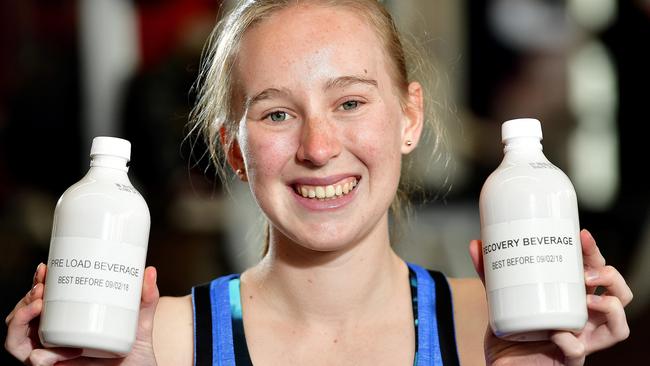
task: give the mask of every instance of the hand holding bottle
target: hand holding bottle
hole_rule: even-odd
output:
[[[609,347],[627,338],[629,334],[629,328],[626,318],[624,308],[632,300],[633,294],[620,273],[613,267],[607,265],[592,236],[587,230],[582,230],[580,234],[585,281],[587,290],[587,298],[588,318],[585,326],[580,332],[556,331],[552,333],[549,341],[525,342],[513,342],[496,337],[489,327],[486,332],[485,341],[485,352],[488,365],[495,365],[503,363],[510,365],[554,365],[558,363],[570,366],[579,366],[584,364],[587,355]],[[470,253],[476,270],[484,284],[483,259],[480,240],[473,240],[470,244]],[[606,290],[600,295],[594,294],[595,289],[600,286]]]
[[[482,247],[485,281],[491,329],[500,338],[518,341],[536,341],[549,339],[551,330],[577,331],[583,328],[588,318],[580,241],[579,213],[576,192],[568,176],[546,158],[543,152],[541,123],[538,119],[521,118],[507,121],[502,124],[502,142],[505,146],[503,160],[485,181],[479,199]]]
[[[7,351],[23,363],[33,365],[53,365],[58,362],[69,360],[65,365],[82,365],[86,364],[101,365],[136,365],[141,366],[156,365],[152,342],[153,320],[159,296],[156,280],[157,273],[155,267],[147,267],[144,273],[144,280],[142,291],[136,339],[131,351],[125,358],[102,359],[82,357],[82,350],[73,348],[44,348],[41,344],[37,333],[39,320],[43,306],[43,295],[47,266],[40,263],[35,273],[32,288],[17,304],[13,311],[7,316],[6,321],[8,329],[5,344]]]

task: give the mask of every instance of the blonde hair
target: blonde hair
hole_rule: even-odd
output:
[[[412,44],[401,37],[391,15],[379,1],[375,0],[243,0],[236,5],[214,28],[208,40],[202,59],[200,72],[195,86],[197,90],[197,101],[190,115],[191,133],[199,133],[208,147],[208,152],[227,191],[228,171],[227,160],[225,155],[232,147],[241,117],[237,115],[237,109],[234,103],[236,83],[233,78],[239,45],[244,34],[247,30],[281,10],[294,6],[306,4],[350,9],[367,21],[375,30],[378,37],[383,44],[386,57],[390,58],[391,72],[396,89],[401,91],[400,95],[402,107],[405,107],[408,84],[417,78],[426,90],[432,83],[426,82],[435,75],[433,68]],[[425,129],[422,139],[434,138],[434,150],[431,155],[432,159],[437,159],[442,150],[440,146],[445,143],[443,126],[437,119],[431,108],[434,103],[425,103]],[[399,189],[390,209],[394,221],[393,226],[399,226],[403,216],[409,212],[408,195],[414,186],[401,180]],[[403,168],[408,169],[408,161]]]

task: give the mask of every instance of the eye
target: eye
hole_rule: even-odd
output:
[[[355,100],[350,100],[341,104],[341,108],[344,110],[352,110],[358,108],[360,104],[360,102]]]
[[[294,118],[286,112],[282,111],[274,111],[264,116],[264,119],[269,119],[274,122],[280,122],[288,120],[292,118]]]

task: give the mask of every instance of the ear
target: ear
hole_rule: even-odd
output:
[[[224,127],[219,128],[219,136],[221,144],[225,151],[226,158],[228,163],[232,169],[242,181],[247,181],[244,159],[237,139],[232,139],[232,142],[229,147],[227,143],[229,139],[228,133]]]
[[[416,81],[409,83],[406,105],[404,108],[404,113],[401,150],[402,154],[408,154],[415,149],[421,136],[424,120],[423,92],[421,84]]]

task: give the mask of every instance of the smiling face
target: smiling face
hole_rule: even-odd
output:
[[[254,198],[270,221],[272,240],[288,240],[310,249],[322,251],[336,250],[357,243],[373,234],[388,237],[387,213],[399,183],[402,154],[410,152],[419,138],[422,121],[421,110],[421,92],[417,83],[412,83],[407,90],[398,90],[391,76],[391,64],[372,26],[349,10],[341,8],[313,6],[294,6],[275,13],[246,32],[241,42],[235,71],[237,82],[235,102],[245,106],[237,136],[237,142],[241,151],[230,151],[230,162],[234,169],[245,168]],[[405,96],[407,108],[402,108],[400,95]]]

